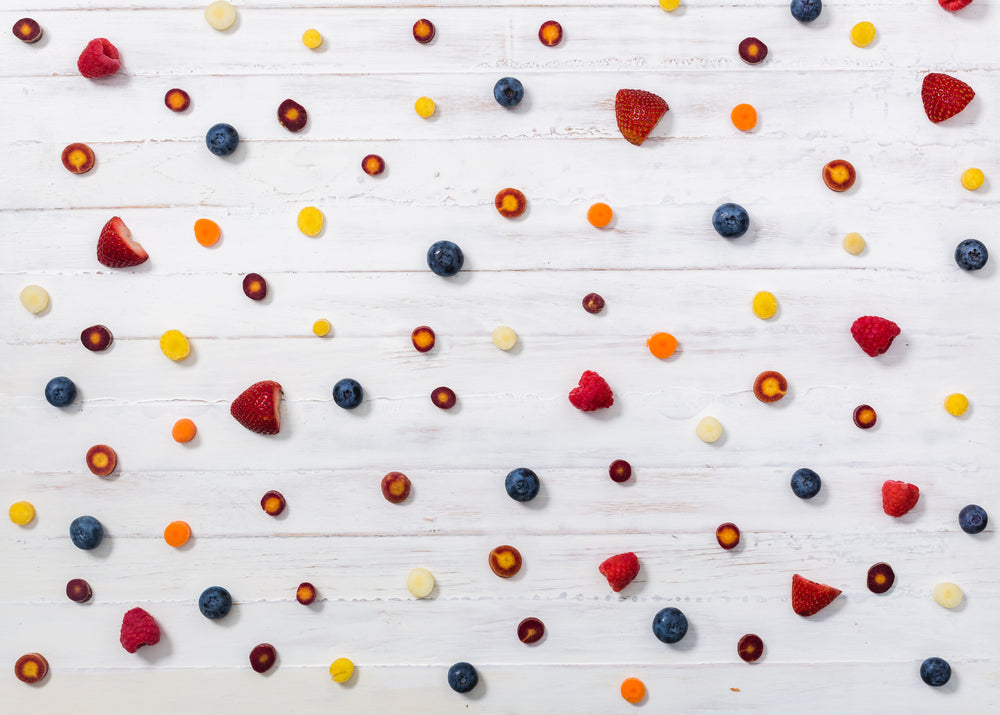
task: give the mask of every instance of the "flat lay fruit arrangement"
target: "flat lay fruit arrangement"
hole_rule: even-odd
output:
[[[0,588],[2,698],[24,712],[53,712],[100,700],[104,712],[177,712],[187,707],[300,712],[799,712],[807,695],[814,712],[865,712],[873,702],[984,713],[1000,696],[988,635],[1000,629],[1000,566],[989,512],[1000,510],[994,441],[1000,406],[994,244],[1000,80],[992,0],[847,1],[479,4],[229,3],[184,8],[76,1],[10,11],[3,49],[8,164],[0,179],[0,287],[10,328],[0,347],[8,518],[0,549],[9,577]]]

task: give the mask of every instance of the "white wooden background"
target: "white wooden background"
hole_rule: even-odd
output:
[[[820,19],[807,27],[790,17],[786,1],[688,2],[668,15],[653,2],[245,0],[235,28],[219,34],[203,21],[202,4],[124,0],[3,0],[3,24],[35,17],[45,38],[36,46],[0,41],[0,411],[4,505],[26,498],[39,509],[30,528],[0,524],[0,699],[12,713],[53,713],[82,705],[107,713],[217,712],[626,713],[634,710],[617,692],[624,677],[647,683],[646,712],[986,712],[1000,695],[998,546],[993,526],[976,538],[958,529],[957,513],[967,503],[979,503],[1000,520],[996,451],[999,244],[994,243],[1000,152],[998,0],[949,15],[932,0],[826,2]],[[228,404],[247,384],[275,378],[285,387],[282,433],[271,439],[242,430],[228,414]],[[619,87],[645,88],[665,97],[671,109],[642,148],[625,143],[614,125],[613,97]],[[960,117],[932,125],[921,111],[920,80],[927,71],[946,71],[970,82],[978,96]],[[121,215],[152,258],[136,270],[108,270],[95,261],[96,235],[111,215]],[[793,572],[843,588],[845,594],[817,618],[799,619],[789,607]],[[882,314],[902,326],[891,352],[865,357],[848,334],[857,315]],[[571,407],[565,396],[585,368],[604,374],[616,392],[615,407],[587,416]],[[76,73],[75,59],[88,40],[102,35],[118,45],[124,72],[89,82]],[[121,614],[142,605],[159,621],[164,639],[130,656],[117,644]],[[917,509],[898,521],[881,513],[879,486],[887,477],[916,483],[922,491]],[[455,280],[437,278],[425,268],[426,246],[442,237],[466,250],[466,268]],[[615,596],[596,569],[605,556],[632,549],[642,564],[638,580]],[[653,615],[667,604],[682,608],[692,624],[688,636],[674,648],[657,642],[649,630]],[[717,204],[734,200],[749,208],[752,230],[731,243],[710,225]],[[542,480],[541,496],[528,506],[510,500],[502,479],[513,466],[534,468]],[[978,275],[958,271],[953,246],[968,237],[982,238],[997,256]],[[81,513],[101,518],[105,543],[93,553],[74,549],[67,524]],[[750,389],[758,371],[779,369],[789,379],[790,393],[780,404],[758,403]],[[221,120],[237,126],[242,138],[238,152],[227,160],[209,155],[204,131]],[[526,565],[514,580],[499,580],[486,559],[491,547],[510,542],[520,549]],[[105,441],[119,451],[120,467],[111,480],[93,477],[83,463],[88,446]],[[21,653],[39,651],[52,670],[42,686],[24,686],[9,673]],[[828,192],[819,169],[831,158],[848,158],[859,171],[850,193]],[[204,619],[195,600],[210,585],[225,585],[237,604],[220,622]],[[339,377],[356,377],[366,389],[366,403],[352,413],[334,407],[329,390]],[[72,176],[60,166],[61,147],[76,140],[98,154],[96,170]],[[81,395],[72,409],[56,410],[43,401],[50,376],[70,375]],[[491,206],[500,187],[522,188],[530,211],[519,221],[503,220]],[[446,685],[447,667],[467,659],[480,668],[481,686],[468,698]],[[787,486],[797,467],[810,466],[823,476],[823,492],[810,503],[796,499]],[[953,681],[941,689],[927,688],[918,677],[919,662],[934,654],[951,661]],[[403,470],[414,482],[409,502],[391,506],[378,491],[385,472]],[[492,84],[513,74],[525,83],[526,100],[513,112],[492,100]],[[405,588],[406,572],[425,565],[439,580],[433,600],[412,600]],[[157,337],[177,327],[191,337],[193,353],[172,364],[158,351]],[[309,110],[309,127],[295,136],[277,124],[275,112],[291,96]],[[867,568],[886,560],[896,569],[896,587],[883,597],[865,587]],[[78,340],[83,327],[103,322],[116,336],[111,350],[92,354]],[[17,302],[21,288],[38,282],[51,292],[51,308],[32,317]],[[327,214],[320,238],[308,239],[295,229],[297,211],[315,204]],[[947,612],[930,599],[933,584],[944,579],[963,587],[967,600]],[[279,666],[262,678],[247,667],[250,647],[274,643]],[[735,52],[742,37],[762,38],[771,54],[762,66],[744,66]],[[765,658],[749,667],[736,657],[736,640],[754,631],[765,640]],[[175,551],[161,540],[163,527],[176,518],[192,525],[192,546]],[[653,359],[643,342],[663,329],[681,342],[676,358]],[[527,615],[547,624],[547,638],[534,648],[518,642],[515,625]],[[191,226],[200,216],[222,225],[223,240],[206,250],[194,241]],[[725,439],[711,447],[694,436],[698,418],[715,414],[725,426]],[[744,135],[728,119],[735,103],[751,102],[759,112],[759,127]],[[770,289],[781,303],[778,316],[767,323],[751,315],[755,292]],[[247,301],[240,288],[242,273],[261,272],[271,288],[263,303]],[[726,553],[715,545],[714,527],[733,520],[743,531],[743,544]],[[85,577],[94,587],[93,603],[73,604],[64,595],[65,581]],[[173,443],[169,427],[180,417],[193,417],[199,437],[189,446]],[[872,20],[880,36],[867,50],[849,44],[849,27]],[[587,206],[606,200],[617,213],[608,230],[590,228]],[[508,354],[496,350],[489,333],[501,323],[517,330],[520,345]],[[558,48],[543,47],[536,32],[548,18],[562,22],[566,38]],[[275,521],[257,503],[267,489],[279,489],[290,503]],[[193,107],[178,116],[162,106],[167,88],[185,88]],[[408,334],[422,323],[438,335],[437,348],[419,355]],[[874,405],[879,425],[869,433],[850,421],[854,405]],[[346,687],[326,673],[333,658],[347,656],[357,665]],[[949,392],[964,391],[973,403],[962,420],[941,407]],[[421,16],[437,24],[437,40],[418,46],[409,33]],[[607,479],[612,459],[632,462],[635,478],[625,486]],[[988,183],[977,193],[958,184],[962,170],[977,165]],[[843,253],[840,240],[857,230],[870,242],[860,257]],[[301,580],[316,584],[321,599],[311,608],[294,601]],[[364,154],[379,153],[387,172],[368,178],[359,169]],[[450,385],[458,407],[436,410],[431,388]],[[599,291],[609,302],[603,315],[583,312],[584,294]],[[437,101],[438,115],[425,122],[412,111],[416,97]],[[299,41],[310,26],[324,33],[325,47],[313,52]],[[309,326],[320,316],[331,320],[333,337],[317,339]]]

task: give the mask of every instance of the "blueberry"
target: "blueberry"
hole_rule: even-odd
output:
[[[948,662],[941,658],[937,657],[931,657],[924,660],[920,667],[920,678],[928,685],[936,687],[945,685],[949,680],[951,676],[951,668]]]
[[[518,79],[511,77],[504,77],[497,81],[494,88],[494,96],[496,100],[501,106],[509,108],[517,106],[523,98],[524,90],[522,83]]]
[[[448,673],[448,682],[450,687],[455,691],[459,693],[466,693],[475,688],[478,683],[478,674],[476,668],[468,662],[458,662],[450,667]]]
[[[51,379],[47,384],[45,388],[45,397],[49,404],[58,407],[63,407],[72,403],[76,399],[77,389],[75,383],[67,377],[59,376]]]
[[[505,482],[505,488],[509,496],[516,501],[525,502],[533,500],[538,494],[540,485],[538,477],[531,469],[525,468],[516,468],[507,475]]]
[[[970,504],[961,509],[959,516],[959,524],[963,531],[970,534],[977,534],[983,531],[986,527],[988,523],[988,516],[986,511],[978,505]]]
[[[210,152],[218,156],[226,156],[232,154],[236,149],[239,143],[239,136],[237,130],[231,125],[224,123],[220,123],[211,127],[206,134],[206,143]]]
[[[811,22],[818,18],[822,9],[822,0],[792,0],[790,8],[791,13],[796,20],[805,23]]]
[[[978,270],[984,267],[988,259],[988,252],[986,247],[981,241],[974,239],[967,239],[959,243],[956,247],[954,257],[957,264],[961,269],[969,271]]]
[[[103,540],[103,527],[99,520],[91,516],[80,516],[72,521],[69,532],[72,541],[74,545],[83,550],[91,550],[97,548]]]
[[[688,628],[688,622],[686,616],[678,608],[668,607],[661,610],[654,616],[652,627],[653,633],[660,641],[670,644],[677,643],[686,635]]]
[[[816,472],[808,468],[799,468],[793,475],[791,479],[791,488],[796,496],[802,499],[811,499],[821,490],[821,478]]]
[[[227,589],[219,586],[212,586],[204,590],[199,598],[198,605],[201,612],[206,618],[214,620],[222,618],[230,612],[232,605],[232,598]]]
[[[719,206],[714,212],[712,220],[713,226],[720,236],[731,239],[741,237],[749,228],[749,215],[745,208],[735,203],[726,203]]]
[[[344,409],[354,409],[362,402],[363,396],[363,390],[360,384],[355,380],[351,378],[345,378],[338,381],[333,388],[333,399],[338,406]]]
[[[464,254],[458,245],[450,241],[444,240],[434,243],[427,251],[427,262],[429,267],[435,274],[446,277],[455,275],[462,267],[464,263]]]

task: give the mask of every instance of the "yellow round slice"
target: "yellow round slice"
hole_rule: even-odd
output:
[[[715,417],[707,416],[700,420],[696,428],[696,435],[704,442],[709,443],[713,443],[722,437],[723,429],[721,423]]]
[[[408,575],[407,580],[407,587],[409,592],[416,598],[427,598],[433,590],[435,585],[435,580],[430,571],[425,568],[418,567],[411,570]]]
[[[297,219],[297,224],[300,231],[307,236],[314,237],[318,235],[322,230],[324,225],[324,215],[317,207],[309,206],[302,209],[299,213]]]
[[[187,357],[190,353],[190,345],[188,339],[178,330],[168,330],[160,337],[160,348],[165,356],[174,361],[180,361]]]
[[[851,232],[844,237],[842,244],[844,250],[851,255],[859,255],[866,249],[866,241],[859,233]]]
[[[856,46],[861,48],[866,47],[872,43],[876,36],[876,29],[872,22],[864,21],[858,23],[852,27],[850,34],[850,41]]]
[[[207,6],[204,12],[205,18],[209,25],[213,28],[221,31],[229,29],[235,22],[236,18],[236,11],[233,5],[223,0],[217,0]]]
[[[33,314],[39,314],[47,308],[49,303],[49,295],[45,289],[37,285],[27,285],[21,292],[19,296],[20,301],[24,308]]]
[[[492,332],[492,339],[495,346],[501,350],[507,351],[513,348],[517,341],[517,336],[515,331],[511,328],[507,326],[499,326]]]
[[[961,175],[961,183],[964,188],[970,191],[976,190],[983,186],[985,180],[985,176],[983,170],[976,168],[969,168]]]
[[[766,291],[762,291],[757,293],[754,297],[752,306],[754,314],[759,318],[763,320],[769,319],[776,314],[778,305],[776,297],[771,293]]]
[[[953,393],[946,398],[944,405],[947,412],[956,417],[961,416],[966,412],[969,406],[969,400],[963,393]]]
[[[305,46],[310,49],[318,49],[323,43],[323,38],[320,32],[314,29],[308,29],[303,34],[302,41]]]
[[[9,509],[9,517],[12,523],[23,526],[28,524],[35,519],[36,512],[34,506],[30,503],[26,501],[20,501],[11,505]]]
[[[939,605],[945,608],[950,609],[957,607],[963,601],[963,593],[960,587],[953,583],[947,582],[942,582],[935,585],[933,592],[933,598]]]
[[[354,665],[352,661],[342,657],[335,660],[330,666],[329,671],[332,679],[338,683],[344,683],[350,679],[354,671]]]

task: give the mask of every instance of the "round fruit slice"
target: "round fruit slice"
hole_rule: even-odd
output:
[[[759,374],[755,380],[753,390],[755,397],[760,401],[766,403],[772,403],[781,400],[786,394],[788,385],[786,379],[781,373],[774,371],[766,371]]]
[[[760,63],[767,57],[768,49],[765,43],[754,37],[747,37],[739,43],[738,52],[741,59],[745,62],[752,65]]]
[[[272,490],[265,493],[260,502],[262,510],[267,514],[276,517],[280,515],[286,507],[286,500],[280,492]]]
[[[113,341],[113,337],[110,331],[106,326],[100,325],[94,325],[83,330],[81,334],[81,341],[84,347],[91,351],[96,352],[104,351],[110,346]]]
[[[381,156],[374,154],[369,154],[364,157],[362,161],[362,168],[365,173],[370,176],[377,176],[383,173],[385,170],[386,165],[384,160]]]
[[[31,18],[22,18],[15,23],[12,29],[13,35],[23,42],[30,44],[38,41],[42,36],[43,32],[38,22]]]
[[[16,662],[14,670],[17,678],[21,681],[28,684],[34,684],[44,679],[47,674],[49,667],[47,660],[40,653],[29,653],[21,656]]]
[[[740,542],[740,530],[735,524],[726,522],[717,527],[716,534],[716,538],[719,545],[722,549],[729,550],[735,548]]]
[[[92,597],[92,589],[90,585],[86,580],[77,578],[67,582],[66,587],[66,594],[69,599],[77,603],[84,603],[89,601]]]
[[[508,545],[503,545],[495,548],[490,552],[488,560],[491,570],[498,576],[502,578],[510,578],[517,574],[520,570],[522,565],[522,557],[518,550],[512,546]]]
[[[433,390],[431,394],[431,399],[434,405],[444,410],[451,409],[456,403],[457,398],[455,392],[448,387],[442,386]]]
[[[612,480],[617,483],[622,483],[627,481],[631,478],[632,470],[630,463],[625,460],[618,459],[618,460],[613,461],[609,467],[609,475]]]
[[[273,645],[267,643],[263,643],[254,647],[249,656],[251,668],[258,673],[265,673],[275,664],[276,658],[276,651]]]
[[[533,617],[528,617],[521,621],[517,627],[517,634],[520,641],[526,644],[532,644],[536,643],[542,639],[545,633],[545,628],[544,624],[540,619]]]
[[[763,654],[763,642],[761,638],[755,634],[746,634],[738,641],[738,654],[741,659],[748,663],[756,662]]]
[[[527,207],[527,201],[525,195],[520,190],[512,188],[505,188],[497,193],[495,199],[495,206],[498,212],[503,216],[507,218],[517,218],[524,214]]]
[[[828,163],[823,168],[822,173],[823,179],[828,188],[836,192],[843,192],[848,190],[854,185],[856,178],[856,171],[852,164],[839,158]]]
[[[165,332],[160,339],[160,348],[164,355],[173,361],[180,361],[187,357],[190,353],[190,345],[188,339],[178,330],[173,329]]]
[[[303,129],[307,122],[307,111],[302,105],[291,99],[285,99],[279,106],[277,115],[279,123],[291,132],[296,133]]]
[[[86,462],[88,467],[93,474],[102,477],[108,476],[113,472],[117,465],[117,455],[114,449],[107,445],[100,444],[94,446],[89,449],[86,455]]]
[[[413,569],[408,573],[407,580],[407,589],[414,597],[423,599],[429,597],[433,591],[435,586],[435,580],[431,572],[425,568],[419,567]]]
[[[178,88],[174,88],[167,91],[164,97],[164,103],[167,108],[174,112],[182,112],[189,108],[191,102],[189,94],[183,90]]]
[[[317,592],[314,586],[308,582],[303,582],[297,587],[296,594],[296,600],[303,605],[310,605],[317,599]]]
[[[242,284],[243,291],[248,298],[255,301],[263,300],[267,295],[267,282],[260,274],[254,273],[249,273],[244,278]]]
[[[538,33],[539,40],[543,45],[551,47],[557,45],[562,41],[563,35],[563,30],[560,23],[554,20],[550,20],[543,23],[540,27]]]
[[[414,38],[418,43],[427,44],[433,40],[436,34],[436,29],[434,25],[430,20],[424,19],[419,19],[414,24],[412,28],[412,33]]]
[[[82,174],[91,170],[95,164],[95,155],[92,149],[88,145],[81,143],[71,143],[64,148],[61,157],[62,162],[65,168],[72,173],[77,174]]]
[[[933,591],[933,599],[941,606],[948,609],[952,609],[960,605],[964,597],[961,588],[954,583],[946,582],[935,584]]]
[[[411,336],[411,341],[415,349],[419,352],[427,352],[433,348],[436,341],[436,337],[434,332],[429,326],[419,326],[412,331]]]
[[[852,416],[855,425],[862,429],[870,429],[875,426],[877,419],[877,415],[874,409],[866,404],[856,406]]]
[[[411,487],[411,483],[408,477],[402,473],[397,471],[393,471],[386,474],[381,481],[381,490],[385,499],[391,503],[398,504],[406,500],[409,495]]]
[[[606,304],[605,299],[600,295],[596,293],[588,293],[582,300],[582,304],[585,311],[591,314],[597,314],[602,312]]]
[[[867,586],[870,591],[877,594],[881,594],[887,591],[893,586],[895,578],[894,572],[890,565],[883,562],[872,565],[869,569],[867,575]]]

